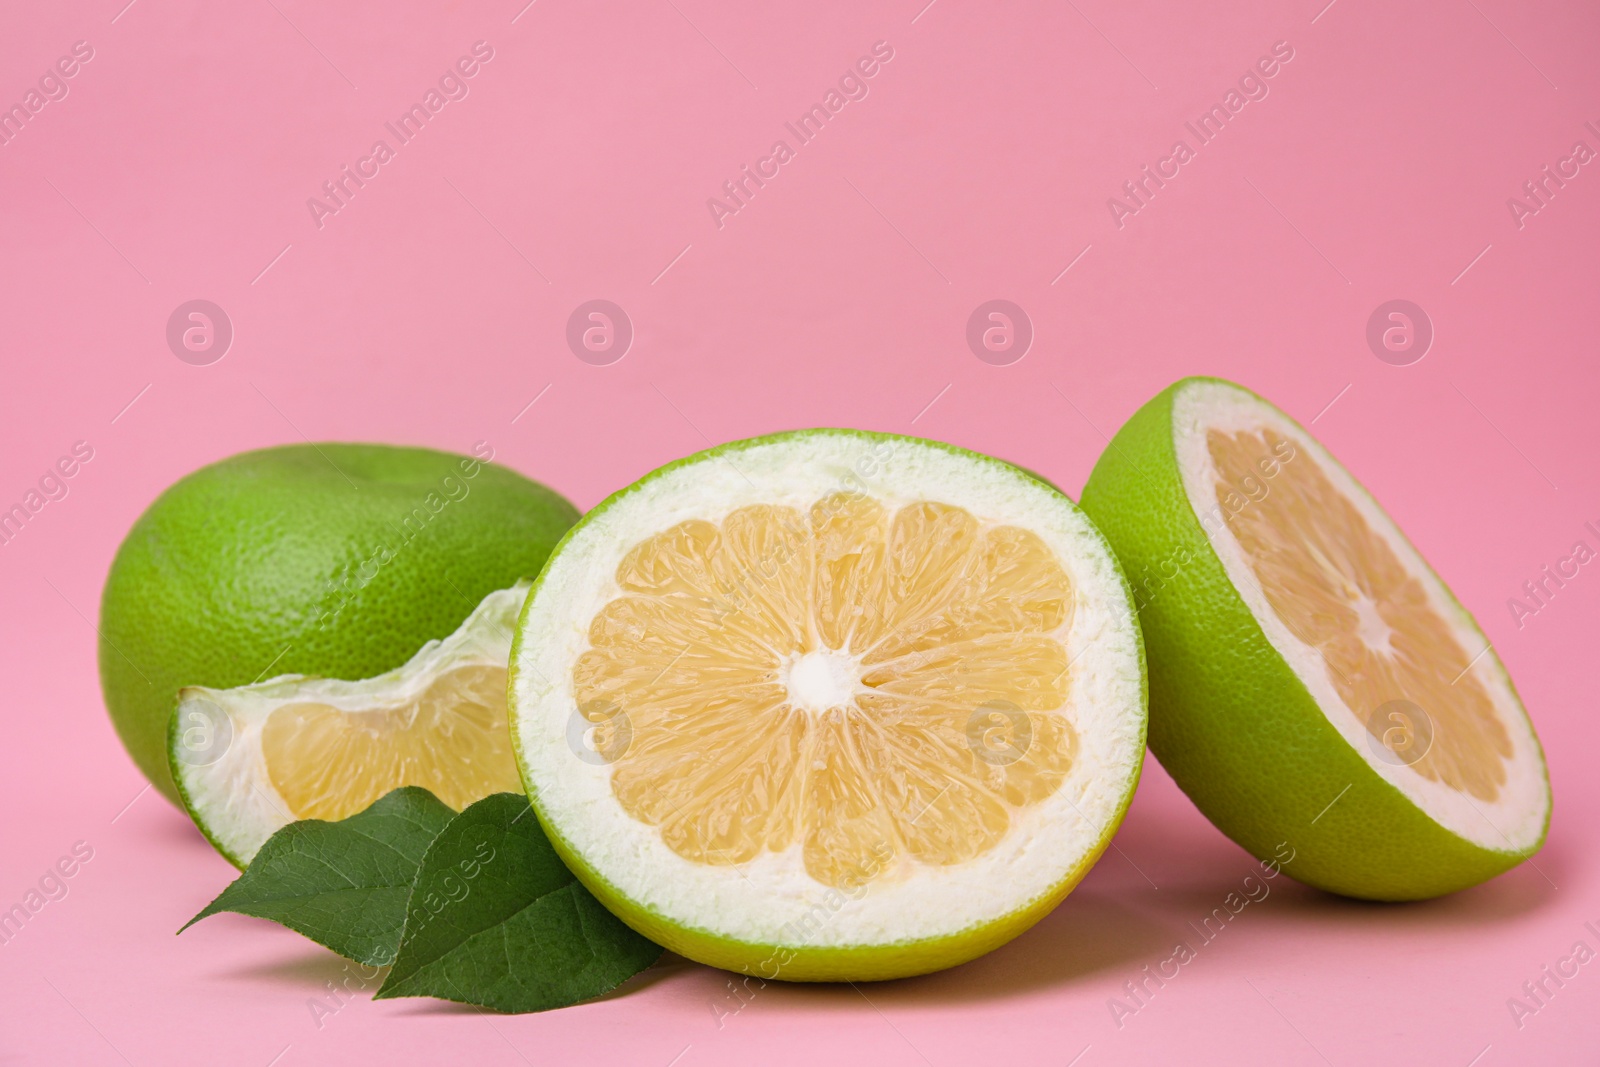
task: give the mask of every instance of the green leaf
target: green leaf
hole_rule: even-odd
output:
[[[208,916],[227,911],[273,920],[357,962],[374,966],[391,963],[399,946],[409,891],[431,841],[455,816],[454,811],[421,787],[403,787],[386,794],[361,813],[337,822],[302,820],[281,828],[264,844],[243,874],[181,929]]]
[[[566,868],[543,833],[524,795],[503,793],[479,801],[454,818],[429,847],[411,891],[399,953],[376,997],[432,996],[508,1012],[537,1011],[569,1005],[605,993],[658,959],[663,950],[626,926],[590,895]]]

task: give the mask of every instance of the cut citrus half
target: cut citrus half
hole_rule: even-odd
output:
[[[521,616],[511,660],[512,729],[525,784],[551,840],[590,890],[639,932],[691,959],[772,979],[878,979],[926,972],[970,959],[1012,938],[1056,906],[1104,850],[1128,805],[1141,767],[1144,725],[1143,652],[1123,577],[1104,541],[1070,499],[1005,462],[918,439],[843,430],[808,430],[726,445],[664,467],[598,506],[560,543]]]
[[[1084,504],[1128,568],[1151,658],[1151,750],[1216,826],[1261,859],[1288,845],[1295,857],[1285,870],[1300,880],[1336,892],[1373,899],[1418,899],[1467,887],[1507,869],[1538,850],[1547,828],[1551,802],[1542,750],[1509,678],[1485,636],[1388,516],[1320,444],[1273,405],[1229,382],[1197,378],[1180,381],[1141,409],[1113,439],[1084,488]]]
[[[199,828],[228,859],[243,868],[273,831],[300,819],[338,820],[362,811],[391,789],[421,785],[457,811],[491,793],[520,790],[507,720],[507,664],[514,623],[530,587],[527,582],[488,595],[452,636],[426,644],[402,667],[369,679],[348,681],[291,674],[235,689],[182,688],[169,728],[169,764],[183,801]]]

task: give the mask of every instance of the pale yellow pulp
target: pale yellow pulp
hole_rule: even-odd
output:
[[[423,786],[457,811],[491,793],[522,790],[511,743],[507,713],[505,666],[465,665],[440,673],[413,701],[353,712],[314,702],[288,703],[272,710],[263,728],[261,748],[271,782],[296,818],[341,819],[361,811],[390,790],[407,785]]]
[[[1219,474],[1217,500],[1233,515],[1229,522],[1273,610],[1295,636],[1321,653],[1337,692],[1377,741],[1423,776],[1485,801],[1495,801],[1507,780],[1506,762],[1512,754],[1511,739],[1483,685],[1469,668],[1483,648],[1463,648],[1421,583],[1304,449],[1296,449],[1271,430],[1229,434],[1213,429],[1207,435],[1208,449]]]
[[[628,814],[655,828],[674,852],[697,863],[734,865],[798,846],[809,876],[832,887],[855,887],[909,863],[955,865],[986,853],[1005,837],[1020,812],[1056,792],[1074,760],[1077,733],[1063,712],[1071,682],[1065,637],[1073,612],[1073,588],[1053,552],[1037,535],[1015,526],[984,524],[962,508],[922,500],[891,512],[864,494],[834,494],[802,510],[770,505],[743,506],[718,522],[686,521],[634,545],[616,571],[623,593],[597,612],[572,674],[578,709],[596,726],[590,743],[611,762],[611,791]]]

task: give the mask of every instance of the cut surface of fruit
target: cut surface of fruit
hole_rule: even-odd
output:
[[[402,694],[397,701],[361,710],[349,710],[304,694],[308,699],[282,704],[268,713],[261,735],[262,758],[274,787],[296,817],[337,820],[364,809],[398,784],[422,786],[457,810],[517,780],[505,712],[506,668],[493,664],[475,663],[447,668],[418,693]]]
[[[169,762],[186,806],[207,837],[233,862],[243,867],[273,831],[298,819],[338,820],[361,811],[390,790],[407,785],[423,786],[457,811],[489,794],[520,789],[507,721],[506,666],[514,623],[530,585],[526,583],[489,595],[452,636],[426,645],[404,666],[371,679],[348,681],[292,675],[229,690],[188,687],[181,690],[169,733]]]
[[[1213,822],[1259,856],[1288,840],[1301,856],[1288,873],[1335,891],[1393,900],[1433,895],[1483,880],[1536,850],[1548,826],[1549,796],[1544,760],[1530,723],[1490,643],[1388,516],[1320,444],[1278,409],[1236,385],[1211,379],[1189,379],[1168,390],[1134,417],[1102,458],[1085,490],[1085,504],[1128,566],[1152,658],[1152,750]]]
[[[927,971],[969,958],[1015,935],[1060,901],[1104,848],[1130,797],[1139,770],[1143,725],[1142,654],[1123,580],[1101,538],[1066,497],[1004,463],[929,442],[849,431],[805,431],[726,446],[666,467],[592,511],[553,556],[522,616],[512,659],[513,731],[529,792],[554,841],[594,893],[643,933],[692,958],[773,978],[876,978]]]
[[[1076,732],[1061,711],[1069,691],[1064,633],[1074,592],[1057,559],[1037,535],[1013,525],[983,526],[963,508],[919,500],[891,514],[878,500],[841,493],[824,496],[805,510],[758,504],[735,509],[718,524],[692,519],[642,541],[626,553],[616,576],[624,594],[606,604],[590,626],[590,646],[574,665],[574,697],[597,724],[627,713],[633,747],[614,762],[612,792],[631,816],[662,828],[663,840],[681,856],[704,863],[739,864],[799,841],[807,873],[831,887],[887,872],[873,858],[888,847],[927,863],[957,864],[991,849],[1009,830],[1010,812],[1050,796],[1070,771]],[[1017,723],[1030,742],[1018,761],[986,763],[966,738],[967,722],[978,708],[988,709],[975,727],[1005,733],[1013,710],[1039,713]],[[771,559],[770,585],[743,612],[717,602],[746,574],[757,575]],[[696,773],[701,754],[737,736],[749,746],[727,762],[732,773]]]
[[[1225,507],[1233,485],[1259,480],[1256,464],[1284,455],[1301,460],[1282,465],[1278,491],[1239,511],[1230,529],[1239,551],[1276,618],[1303,645],[1316,650],[1327,664],[1327,675],[1346,707],[1363,721],[1369,734],[1421,777],[1492,805],[1505,785],[1512,745],[1483,680],[1469,670],[1473,658],[1416,573],[1368,523],[1355,500],[1339,490],[1310,454],[1301,454],[1273,429],[1231,434],[1212,428],[1205,437],[1215,475],[1214,496]],[[1386,704],[1403,699],[1431,712],[1411,723],[1391,721]]]

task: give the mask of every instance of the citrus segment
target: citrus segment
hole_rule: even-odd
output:
[[[458,811],[490,793],[517,789],[520,783],[510,745],[505,702],[506,670],[498,665],[475,665],[452,669],[433,680],[421,694],[398,705],[349,712],[317,701],[285,704],[270,712],[261,733],[262,756],[274,787],[296,817],[338,820],[366,809],[374,800],[400,785],[421,786]]]
[[[193,687],[182,688],[169,728],[169,762],[180,793],[195,822],[229,859],[243,867],[275,829],[299,819],[339,820],[359,812],[396,787],[421,786],[458,811],[489,794],[520,788],[507,718],[507,667],[513,624],[530,586],[527,582],[490,594],[450,637],[426,644],[402,667],[375,677],[354,682],[292,674],[228,690]]]

